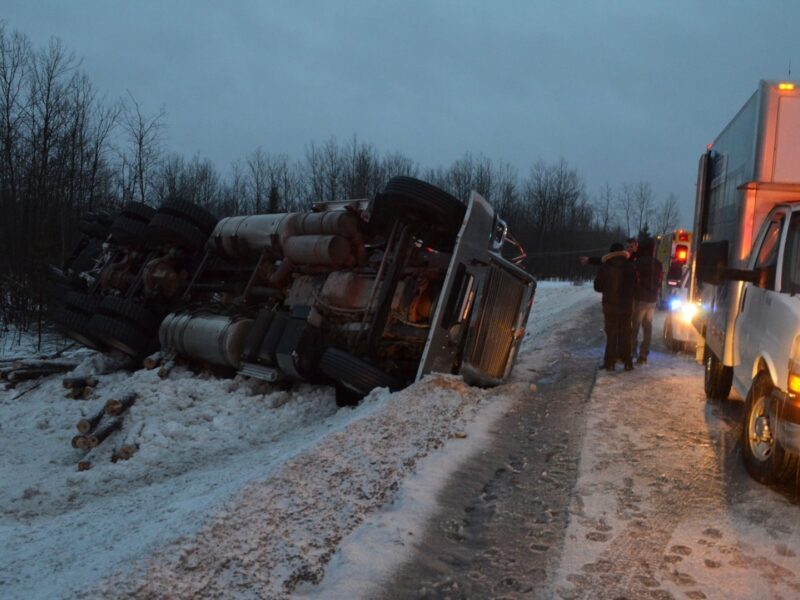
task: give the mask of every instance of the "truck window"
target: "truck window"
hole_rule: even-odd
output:
[[[767,231],[756,261],[755,268],[763,268],[777,265],[777,261],[780,237],[783,220],[782,214],[781,217],[771,222]]]
[[[792,294],[800,292],[800,213],[794,213],[791,218],[784,252],[783,269],[781,291]]]

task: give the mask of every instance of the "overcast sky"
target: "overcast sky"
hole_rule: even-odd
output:
[[[188,157],[197,153],[214,161],[221,170],[258,146],[301,159],[308,142],[357,137],[382,151],[400,151],[426,166],[447,165],[467,151],[514,164],[523,176],[537,159],[552,161],[562,157],[579,170],[592,194],[603,184],[650,181],[659,199],[671,192],[680,197],[683,226],[691,226],[696,163],[700,154],[755,89],[759,79],[785,79],[791,59],[800,79],[800,1],[648,1],[388,2],[257,2],[161,2],[1,0],[0,18],[29,36],[38,47],[55,35],[82,59],[84,68],[99,91],[121,98],[129,89],[148,112],[167,109],[167,147]]]

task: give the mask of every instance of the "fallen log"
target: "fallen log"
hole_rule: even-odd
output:
[[[16,368],[8,373],[5,377],[11,382],[18,382],[47,376],[62,372],[60,369],[45,368],[41,368]]]
[[[14,368],[34,369],[39,368],[48,369],[52,369],[56,371],[69,371],[74,369],[80,364],[76,361],[39,359],[17,359],[10,364]]]
[[[153,369],[160,365],[162,360],[162,356],[161,352],[156,352],[146,357],[143,361],[143,367],[149,370]]]
[[[88,461],[79,461],[77,465],[78,472],[79,471],[85,471],[90,469],[92,464]]]
[[[94,448],[104,441],[109,435],[121,428],[122,420],[118,418],[111,421],[103,427],[98,429],[93,433],[87,436],[87,444],[89,448]]]
[[[134,454],[137,448],[137,446],[130,444],[123,444],[120,448],[114,451],[111,458],[112,462],[116,462],[122,460],[129,460]]]
[[[94,377],[65,377],[62,382],[64,388],[70,389],[77,388],[92,387],[92,388],[97,386],[98,380]]]
[[[135,402],[138,396],[137,392],[130,392],[118,400],[114,399],[108,400],[105,405],[105,412],[111,416],[119,416],[130,408]]]
[[[92,395],[94,391],[94,388],[86,386],[88,387],[76,388],[72,388],[66,397],[73,399],[84,400],[89,399]]]
[[[89,433],[95,429],[105,413],[105,406],[94,414],[87,418],[80,419],[76,425],[77,430],[82,434],[86,434]]]
[[[88,443],[86,437],[83,435],[77,435],[72,438],[71,443],[72,447],[78,449],[84,450],[88,449]]]
[[[161,379],[165,379],[176,365],[175,360],[173,359],[164,363],[159,370],[158,374]]]

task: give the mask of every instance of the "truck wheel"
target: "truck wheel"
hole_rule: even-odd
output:
[[[147,229],[148,240],[157,244],[175,244],[193,252],[201,250],[207,240],[208,236],[199,230],[196,226],[181,218],[164,213],[158,213],[150,222]]]
[[[145,233],[147,229],[147,222],[129,217],[124,215],[120,215],[115,220],[110,229],[111,237],[119,243],[126,245],[141,245],[145,239]]]
[[[399,381],[369,363],[342,350],[330,347],[324,351],[320,360],[319,370],[345,388],[361,397],[365,396],[374,389],[380,387],[387,387],[393,391],[403,387]],[[337,393],[337,405],[341,394]],[[352,404],[352,400],[344,404]]]
[[[100,300],[98,297],[92,296],[82,292],[74,291],[70,291],[61,299],[64,306],[71,310],[82,314],[90,318],[97,310]]]
[[[158,212],[168,214],[172,216],[180,218],[190,223],[207,235],[210,235],[219,220],[210,213],[210,212],[196,204],[179,198],[173,198],[165,201],[160,207]]]
[[[94,266],[103,249],[102,243],[96,239],[88,238],[84,238],[85,245],[67,267],[72,273],[77,274],[91,270]]]
[[[103,350],[103,345],[94,335],[89,325],[90,317],[80,312],[71,309],[65,306],[61,306],[54,309],[51,315],[51,319],[57,329],[72,339],[85,346],[97,350]]]
[[[780,482],[795,472],[797,457],[785,451],[776,438],[777,425],[770,410],[773,387],[769,374],[762,371],[753,381],[745,402],[744,421],[741,440],[744,463],[749,474],[757,481],[766,484]]]
[[[128,322],[144,332],[156,332],[162,319],[137,302],[115,296],[105,296],[98,306],[98,312],[110,316],[120,318]]]
[[[732,382],[733,371],[731,367],[726,367],[706,345],[704,360],[705,371],[704,378],[704,386],[706,395],[708,399],[721,401],[727,399],[730,393]]]
[[[156,213],[156,210],[140,202],[127,202],[122,208],[119,214],[130,219],[139,221],[145,224],[151,220]]]
[[[99,222],[87,218],[80,221],[78,225],[78,230],[85,235],[96,240],[104,240],[108,235],[109,231],[109,227]]]
[[[381,230],[389,227],[397,219],[414,219],[433,227],[437,233],[449,236],[455,235],[460,229],[467,207],[452,195],[428,183],[406,176],[399,176],[389,180],[382,192],[375,197],[371,210],[370,224]]]
[[[152,338],[133,325],[121,319],[101,314],[96,314],[90,320],[89,327],[93,334],[109,346],[118,350],[125,354],[134,358],[141,358],[147,355],[153,347]]]

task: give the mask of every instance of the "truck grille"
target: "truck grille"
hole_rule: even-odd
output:
[[[468,361],[473,367],[494,378],[501,378],[505,377],[508,360],[514,341],[514,334],[526,289],[525,283],[501,269],[492,267],[485,286],[479,318],[468,354]]]

